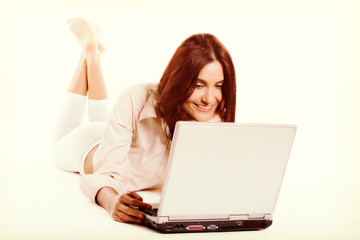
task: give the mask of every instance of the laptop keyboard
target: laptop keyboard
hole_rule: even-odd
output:
[[[142,211],[147,214],[151,216],[157,216],[158,209],[157,208],[149,209],[145,209],[141,208],[141,212]]]

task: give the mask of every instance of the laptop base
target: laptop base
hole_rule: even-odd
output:
[[[245,220],[223,221],[200,221],[196,222],[192,221],[190,222],[183,221],[175,222],[157,223],[147,218],[143,219],[143,225],[148,226],[157,230],[163,233],[178,233],[201,232],[214,232],[237,231],[242,231],[259,230],[267,228],[272,225],[272,220],[265,219],[261,220]]]

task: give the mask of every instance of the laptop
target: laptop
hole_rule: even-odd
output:
[[[179,121],[176,125],[170,152],[166,175],[162,189],[159,203],[152,203],[153,209],[148,210],[142,209],[145,213],[143,224],[164,233],[213,232],[266,229],[273,223],[273,214],[278,197],[296,131],[296,125],[272,124],[207,123]]]

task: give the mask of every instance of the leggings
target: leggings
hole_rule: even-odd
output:
[[[95,100],[89,99],[85,96],[69,92],[66,92],[62,108],[60,110],[60,115],[58,119],[58,123],[55,130],[53,141],[51,147],[51,153],[53,162],[56,167],[69,172],[77,172],[84,176],[84,166],[85,160],[88,154],[94,147],[100,143],[102,134],[104,132],[109,113],[109,99],[99,100]],[[87,104],[88,116],[88,123],[83,123],[86,106]]]

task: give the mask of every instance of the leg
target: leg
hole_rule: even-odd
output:
[[[102,71],[101,67],[100,56],[101,52],[96,52],[98,53],[93,53],[89,54],[89,52],[86,56],[87,66],[87,78],[89,99],[97,100],[101,100],[109,98],[108,97],[107,91]]]
[[[100,60],[100,56],[104,49],[104,46],[98,42],[99,34],[99,28],[94,25],[89,23],[82,19],[76,19],[68,21],[70,30],[77,38],[83,49],[83,53],[68,88],[68,99],[73,100],[68,102],[64,108],[67,113],[62,117],[60,122],[66,129],[66,131],[62,130],[61,136],[56,138],[57,141],[53,144],[53,158],[56,165],[60,168],[69,171],[79,172],[82,174],[92,173],[92,158],[97,148],[103,127],[94,127],[96,123],[79,127],[82,121],[84,111],[86,103],[86,95],[89,94],[88,108],[89,114],[89,121],[94,122],[102,122],[106,120],[108,115],[107,97],[107,92],[101,68]],[[74,98],[82,99],[79,104],[75,104]],[[81,115],[81,117],[74,117],[74,115]],[[74,119],[81,119],[76,121],[74,125]],[[77,106],[81,106],[81,110]],[[92,139],[89,144],[89,139]]]
[[[108,96],[102,72],[100,61],[100,53],[88,53],[86,56],[87,66],[88,64],[87,71],[88,95],[89,99],[88,104],[88,115],[89,121],[94,122],[103,122],[107,120],[109,113],[109,109]],[[98,147],[98,145],[91,150],[87,156],[84,161],[84,174],[93,174],[93,157]]]
[[[88,106],[88,113],[89,121],[94,122],[102,122],[107,120],[109,110],[108,103],[108,95],[102,71],[100,58],[101,54],[104,50],[104,46],[99,41],[101,33],[99,27],[82,19],[74,19],[68,21],[70,30],[77,38],[84,51],[85,65],[85,73],[81,72],[78,76],[85,76],[86,80],[86,89],[89,97]],[[98,146],[97,145],[90,151],[84,161],[84,173],[88,174],[93,172],[93,156]],[[76,89],[80,91],[85,89],[85,87],[81,88],[73,88],[71,89],[74,93]],[[72,85],[76,87],[76,84]]]
[[[67,91],[70,92],[81,95],[86,96],[87,94],[88,89],[87,80],[87,65],[85,57],[85,53],[83,53],[81,57],[77,67],[74,73],[68,88]]]
[[[104,46],[99,41],[101,33],[100,28],[96,25],[88,22],[83,19],[73,19],[68,21],[70,31],[75,35],[78,40],[84,51],[85,64],[85,68],[81,68],[81,70],[85,70],[86,72],[81,71],[77,76],[81,77],[85,76],[87,82],[86,89],[89,95],[88,94],[89,99],[97,100],[108,99],[107,91],[101,67],[101,63],[100,60],[101,54],[104,50]],[[79,91],[84,90],[85,87],[79,89]]]
[[[98,145],[101,140],[102,133],[105,131],[106,124],[102,122],[93,122],[89,123],[86,123],[76,128],[55,142],[52,146],[51,153],[53,162],[56,167],[63,170],[71,172],[78,172],[83,175],[84,174],[92,173],[92,165],[86,168],[85,158],[89,155],[91,155],[92,149]]]
[[[83,118],[86,105],[86,98],[88,90],[87,79],[87,65],[85,56],[85,52],[83,52],[76,69],[71,80],[64,99],[62,108],[60,110],[60,114],[58,118],[58,122],[56,126],[53,141],[54,142],[61,138],[67,134],[72,130],[81,125]]]
[[[54,134],[53,141],[54,142],[61,138],[77,127],[81,125],[83,118],[86,106],[87,85],[86,76],[87,69],[85,57],[85,54],[82,54],[81,58],[70,82],[67,93],[65,94],[61,108],[59,112],[58,121],[56,125]]]

